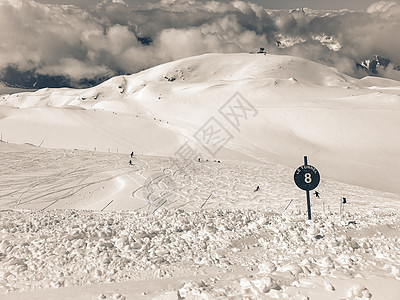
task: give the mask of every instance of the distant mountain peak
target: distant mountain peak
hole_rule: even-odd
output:
[[[359,68],[364,70],[369,74],[367,75],[372,75],[376,76],[380,75],[380,70],[385,70],[390,64],[396,70],[400,70],[400,66],[393,64],[389,58],[378,55],[373,55],[372,59],[365,60],[359,63],[356,63],[357,68]]]

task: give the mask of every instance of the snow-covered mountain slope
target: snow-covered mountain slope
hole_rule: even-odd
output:
[[[173,62],[129,76],[116,77],[94,88],[84,90],[49,89],[0,97],[0,187],[0,299],[191,299],[397,299],[399,292],[399,221],[400,193],[396,175],[399,168],[399,82],[373,78],[358,80],[345,76],[334,69],[292,57],[248,54],[210,54]],[[303,163],[303,155],[308,155],[309,162],[317,167],[321,173],[320,198],[311,195],[312,220],[307,220],[305,194],[293,182],[294,169]],[[220,150],[215,140],[223,131],[230,140]],[[203,160],[181,147],[186,142],[204,155]],[[31,143],[39,147],[12,143]],[[347,203],[342,205],[342,197],[347,197]],[[350,183],[368,186],[363,188]]]
[[[36,92],[1,96],[0,124],[3,140],[18,143],[26,142],[51,148],[86,149],[129,153],[132,149],[138,154],[174,156],[186,141],[193,147],[202,152],[206,158],[243,159],[255,158],[292,167],[300,166],[304,155],[308,155],[311,163],[317,167],[323,176],[380,190],[400,192],[396,177],[400,162],[397,155],[400,151],[398,132],[400,125],[400,82],[392,81],[388,84],[382,84],[382,79],[359,80],[346,76],[335,69],[295,57],[257,54],[209,54],[188,58],[158,66],[133,75],[115,77],[95,87],[83,90],[65,89],[43,89]],[[229,140],[221,150],[206,134],[207,129],[219,130]],[[247,107],[240,107],[238,100]]]

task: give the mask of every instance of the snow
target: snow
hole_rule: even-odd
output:
[[[399,227],[398,214],[379,212],[376,219],[365,220],[365,215],[355,212],[342,215],[329,214],[325,215],[315,214],[313,221],[306,221],[305,213],[291,212],[285,215],[262,210],[240,209],[217,209],[205,211],[160,210],[155,213],[143,212],[95,213],[87,211],[53,210],[44,212],[10,211],[2,213],[1,235],[4,240],[1,244],[2,258],[1,285],[12,299],[28,295],[51,298],[54,293],[82,293],[82,288],[86,296],[98,294],[110,295],[115,287],[104,283],[118,282],[122,295],[135,297],[144,292],[149,300],[159,294],[165,295],[170,292],[186,299],[198,299],[234,297],[256,299],[264,297],[279,298],[292,297],[299,293],[305,296],[316,295],[337,299],[350,294],[361,298],[371,294],[387,299],[396,299],[389,296],[400,291],[398,282],[399,254]],[[150,287],[137,287],[125,292],[133,281],[156,280]],[[382,290],[373,283],[376,279],[394,288],[389,291]],[[168,278],[168,289],[162,288],[156,279]],[[373,229],[378,225],[388,229],[378,233]],[[355,229],[348,226],[349,219],[357,223]],[[390,230],[395,230],[397,235],[386,234]],[[61,288],[56,291],[49,288]]]
[[[295,168],[303,155],[310,155],[322,174],[340,181],[385,191],[400,192],[396,177],[400,165],[397,156],[400,146],[396,128],[400,126],[399,107],[400,95],[398,82],[372,78],[360,80],[349,77],[332,68],[291,56],[244,54],[208,54],[184,59],[162,65],[128,76],[115,77],[95,87],[83,90],[67,89],[44,89],[31,93],[4,95],[0,97],[1,113],[0,126],[3,140],[14,143],[29,143],[49,148],[77,149],[119,152],[130,152],[133,148],[137,153],[151,155],[172,156],[186,140],[199,151],[205,151],[193,135],[212,117],[217,118],[234,137],[218,154],[219,158],[228,159],[246,156]],[[240,132],[228,124],[218,110],[233,97],[237,91],[257,110],[257,115],[240,123]],[[166,79],[173,76],[177,79],[171,82]]]
[[[297,57],[250,54],[208,54],[172,62],[132,75],[113,78],[98,86],[86,90],[54,89],[0,96],[0,298],[5,299],[373,299],[397,299],[400,292],[400,225],[399,221],[400,191],[396,174],[399,168],[399,82],[368,77],[358,81],[335,70]],[[302,164],[304,154],[321,173],[320,200],[312,196],[312,220],[307,220],[304,191],[298,190],[293,181],[294,170]],[[203,148],[196,136],[211,117],[228,129],[232,139],[214,156]],[[237,101],[237,91],[253,110],[235,127],[220,113],[229,101]],[[200,156],[180,157],[177,150],[187,142]],[[348,200],[340,210],[342,196]]]

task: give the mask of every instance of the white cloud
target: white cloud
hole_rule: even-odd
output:
[[[113,3],[119,4],[123,4],[127,6],[129,6],[123,1],[125,0],[112,0]]]
[[[86,10],[79,7],[41,4],[34,1],[18,0],[2,0],[0,6],[0,69],[16,64],[20,70],[32,70],[50,75],[65,75],[76,81],[80,77],[89,79],[124,73],[132,73],[174,59],[210,52],[243,52],[254,51],[261,47],[265,47],[267,51],[275,53],[287,53],[334,65],[341,68],[352,75],[356,61],[367,59],[376,54],[389,57],[394,63],[400,64],[400,40],[396,38],[400,29],[400,6],[394,2],[375,2],[364,12],[339,11],[323,12],[304,10],[267,10],[258,5],[240,1],[224,3],[214,1],[204,2],[175,0],[149,4],[140,9],[133,9],[122,1],[106,0],[96,6]],[[137,38],[150,38],[152,42],[148,45],[142,45]],[[276,41],[282,39],[283,47],[277,48]],[[393,77],[396,71],[390,70],[385,73]]]
[[[370,13],[382,12],[386,12],[388,10],[393,6],[396,6],[396,2],[390,1],[392,2],[386,1],[379,1],[373,3],[367,8],[367,12]]]
[[[113,73],[108,67],[103,65],[99,65],[93,66],[92,64],[73,58],[63,58],[55,65],[47,65],[39,69],[38,72],[40,74],[44,74],[56,76],[59,75],[68,75],[74,81],[78,81],[82,78],[87,78],[89,79],[101,76],[112,75]]]

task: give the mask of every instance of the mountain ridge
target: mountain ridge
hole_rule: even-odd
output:
[[[301,58],[296,58],[292,56],[277,55],[239,54],[204,54],[199,56],[186,58],[156,66],[132,75],[120,75],[109,79],[93,87],[85,89],[61,88],[46,88],[35,91],[34,94],[26,94],[16,97],[11,97],[1,104],[5,105],[14,103],[17,108],[22,98],[39,96],[51,98],[51,94],[63,95],[70,98],[68,103],[61,101],[62,105],[77,104],[79,99],[83,107],[88,106],[82,103],[92,100],[100,101],[102,91],[108,89],[113,92],[115,99],[130,97],[152,84],[158,84],[165,85],[168,81],[170,85],[165,87],[176,87],[176,85],[193,85],[209,83],[209,87],[214,87],[218,84],[229,83],[236,81],[250,82],[260,80],[265,80],[273,85],[298,82],[297,78],[301,78],[301,83],[322,86],[346,85],[356,86],[356,81],[352,78],[331,67],[326,66]],[[226,64],[226,58],[232,58],[233,64]],[[57,100],[50,104],[56,106]],[[224,58],[221,63],[219,58]],[[189,87],[185,86],[182,90]],[[213,68],[213,71],[207,71]]]

